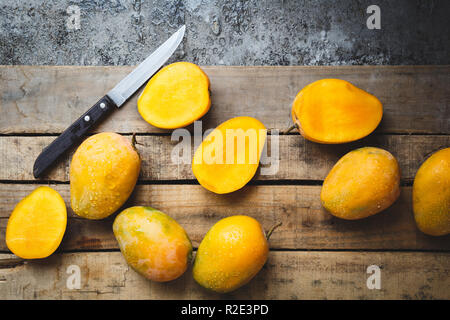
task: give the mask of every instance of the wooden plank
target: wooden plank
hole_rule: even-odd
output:
[[[450,130],[450,91],[448,85],[450,81],[450,66],[319,66],[307,67],[301,66],[279,67],[240,67],[210,66],[203,68],[211,79],[212,108],[203,119],[204,128],[216,127],[220,123],[232,117],[246,115],[258,118],[269,128],[283,129],[291,125],[290,106],[295,96],[306,85],[316,80],[324,78],[339,78],[347,80],[377,96],[384,105],[384,118],[377,131],[387,133],[441,133],[448,134]],[[0,133],[60,133],[135,67],[130,66],[116,67],[44,66],[1,66],[0,71],[0,113],[5,116],[0,117]],[[136,103],[139,92],[124,106],[98,127],[97,131],[115,131],[124,133],[139,132],[146,133],[163,131],[146,123],[137,112]]]
[[[360,141],[341,145],[324,145],[310,142],[297,135],[280,135],[279,140],[279,154],[280,162],[276,174],[266,175],[257,174],[254,180],[323,180],[339,158],[349,151],[362,146],[376,146],[387,149],[397,157],[401,169],[403,181],[410,182],[414,179],[415,174],[422,162],[434,151],[441,148],[450,146],[450,136],[442,135],[372,135]],[[139,136],[137,148],[141,154],[142,164],[140,181],[188,180],[195,179],[192,173],[191,165],[182,163],[178,164],[172,161],[171,156],[174,148],[178,142],[172,141],[170,136]],[[24,136],[0,136],[0,180],[34,180],[32,173],[34,161],[44,147],[52,141],[55,137],[41,136],[32,137]],[[60,181],[69,181],[69,160],[72,155],[68,155],[41,179]],[[269,137],[267,150],[271,151],[272,145]]]
[[[166,283],[156,283],[147,280],[128,267],[120,252],[99,252],[95,253],[77,253],[54,255],[47,259],[38,261],[17,261],[13,255],[0,254],[0,299],[165,299],[450,299],[450,253],[370,252],[270,252],[268,262],[258,275],[247,285],[230,294],[218,294],[205,290],[194,282],[190,268],[180,279]],[[367,289],[367,268],[370,264],[381,267],[381,290]],[[79,266],[81,273],[81,288],[72,290],[67,288],[67,268],[72,265]]]
[[[320,202],[320,186],[247,186],[239,192],[227,195],[216,195],[197,185],[138,185],[125,207],[136,205],[148,205],[159,209],[173,217],[185,228],[196,248],[210,227],[220,219],[237,214],[245,214],[256,218],[266,230],[280,220],[283,224],[271,237],[270,244],[273,249],[306,249],[361,250],[365,249],[378,250],[427,250],[450,251],[450,235],[442,237],[431,237],[420,232],[415,225],[411,205],[411,187],[402,188],[401,196],[395,204],[384,212],[360,221],[346,221],[334,217],[323,209]],[[65,237],[60,249],[64,251],[84,250],[117,249],[117,244],[112,232],[113,216],[105,220],[94,221],[77,218],[70,208],[69,202],[70,194],[69,185],[50,185],[62,195],[68,207],[70,217]],[[7,219],[18,201],[32,191],[37,185],[0,184],[0,251],[7,252],[4,239]]]

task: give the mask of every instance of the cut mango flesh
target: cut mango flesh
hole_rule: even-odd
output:
[[[13,211],[8,221],[6,233],[6,242],[9,249],[16,255],[25,259],[33,259],[44,258],[52,254],[58,247],[63,237],[66,228],[67,218],[67,213],[64,201],[58,192],[49,187],[39,187],[26,197],[19,202]]]
[[[204,115],[210,109],[209,80],[207,76],[197,65],[186,62],[177,62],[161,69],[148,83],[138,101],[138,111],[145,120],[152,125],[160,128],[171,129],[183,127],[190,124]]]
[[[202,186],[211,191],[220,194],[236,191],[246,185],[252,178],[256,172],[262,151],[265,143],[267,131],[265,127],[259,120],[249,117],[236,117],[221,124],[208,135],[197,150],[194,155],[192,167],[194,175]]]
[[[302,135],[307,139],[315,142],[333,144],[350,142],[364,137],[371,133],[377,127],[381,120],[383,111],[381,102],[374,96],[356,87],[347,81],[336,79],[324,79],[312,83],[301,90],[296,97],[293,104],[292,111],[293,120]]]

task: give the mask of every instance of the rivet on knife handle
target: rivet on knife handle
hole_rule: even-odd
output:
[[[116,107],[114,103],[107,95],[100,99],[100,100],[69,127],[50,144],[43,150],[34,163],[33,172],[34,177],[37,178],[43,174],[48,168],[58,158],[80,140],[80,138],[96,125],[103,117]]]
[[[54,161],[74,144],[107,113],[116,107],[121,107],[152,75],[156,73],[175,51],[183,39],[186,27],[184,25],[177,31],[142,62],[129,74],[124,78],[89,110],[84,114],[47,147],[43,151],[36,160],[34,165],[33,172],[35,178],[39,177]]]

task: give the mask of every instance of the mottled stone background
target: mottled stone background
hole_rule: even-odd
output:
[[[54,1],[32,0],[0,0],[0,64],[63,65],[131,65],[139,63],[143,59],[181,25],[186,23],[187,33],[183,43],[172,60],[182,59],[204,65],[309,65],[374,64],[450,64],[450,1],[375,0],[363,1],[344,0],[296,1],[235,0],[225,1],[187,0],[183,1],[105,0],[68,0]],[[366,28],[367,6],[377,4],[381,9],[381,30],[370,30]],[[66,24],[68,17],[66,10],[69,5],[78,5],[81,10],[81,29],[68,31]]]

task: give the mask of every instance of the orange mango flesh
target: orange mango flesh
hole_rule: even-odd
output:
[[[138,110],[142,117],[153,126],[165,129],[171,129],[183,127],[192,123],[208,112],[211,104],[209,92],[209,80],[206,74],[197,65],[186,62],[178,62],[169,65],[161,69],[155,76],[151,78],[138,100]]]
[[[30,194],[19,202],[13,211],[8,221],[6,233],[6,243],[9,249],[16,255],[25,259],[38,259],[47,257],[53,253],[59,246],[65,232],[67,221],[67,213],[65,203],[58,192],[49,187],[43,186],[36,189]]]
[[[323,184],[321,192],[321,202],[325,209],[335,216],[343,219],[352,220],[364,218],[377,213],[387,208],[394,203],[400,193],[400,173],[397,161],[389,152],[379,148],[369,147],[365,147],[349,152],[340,159],[328,174]]]
[[[241,215],[237,215],[222,219],[213,226],[208,232],[200,244],[195,259],[193,270],[193,277],[201,286],[214,291],[222,293],[226,293],[235,290],[249,282],[261,269],[267,260],[269,250],[269,246],[264,231],[258,221],[250,217]]]
[[[149,207],[137,207],[129,208],[120,213],[116,218],[113,225],[114,234],[119,244],[120,249],[127,262],[132,268],[145,277],[153,281],[162,282],[173,280],[182,275],[186,270],[191,260],[192,254],[192,245],[184,229],[173,219],[167,215],[159,211]]]
[[[442,236],[450,233],[450,148],[445,148],[435,153],[426,160],[421,166],[416,174],[413,186],[413,208],[415,220],[418,227],[424,233],[435,236]]]
[[[131,194],[137,181],[139,175],[141,160],[137,152],[132,144],[127,138],[115,133],[106,132],[94,135],[85,140],[79,147],[73,156],[70,167],[70,180],[71,206],[75,213],[80,216],[89,219],[102,219],[112,214],[122,206]]]
[[[202,186],[211,191],[220,194],[229,193],[238,190],[247,184],[255,174],[258,167],[261,154],[265,143],[267,131],[263,124],[257,119],[249,117],[236,117],[222,123],[207,136],[194,154],[192,167],[194,175]]]
[[[374,96],[357,87],[346,81],[337,79],[324,79],[312,83],[301,90],[296,97],[292,106],[292,117],[300,132],[306,139],[319,143],[332,144],[345,143],[360,139],[368,135],[377,127],[381,120],[383,111],[381,102]]]

